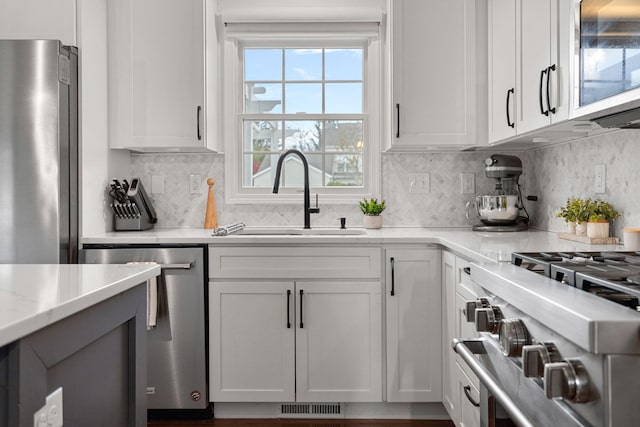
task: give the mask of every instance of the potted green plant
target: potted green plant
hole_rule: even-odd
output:
[[[561,207],[559,211],[556,215],[556,217],[564,219],[567,225],[567,229],[569,233],[586,234],[586,228],[585,224],[588,220],[589,216],[589,207],[590,199],[583,199],[572,197],[567,200],[565,206]]]
[[[587,226],[587,236],[594,238],[604,238],[609,237],[610,221],[619,217],[620,213],[613,209],[612,205],[607,202],[598,199],[589,203],[589,216]]]
[[[379,215],[386,209],[386,203],[384,199],[380,202],[375,198],[371,198],[369,199],[365,198],[359,202],[359,206],[364,215],[363,220],[363,224],[365,228],[373,229],[382,227],[382,217]]]

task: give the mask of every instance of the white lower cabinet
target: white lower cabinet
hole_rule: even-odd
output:
[[[381,402],[382,376],[382,350],[381,287],[379,282],[296,282],[296,400],[304,402]]]
[[[289,316],[294,315],[291,309],[294,287],[294,282],[211,282],[209,292],[210,334],[210,380],[211,394],[214,401],[293,401],[295,397],[295,326],[293,317],[287,324],[287,306],[289,305]]]
[[[240,401],[271,402],[275,401],[324,402],[381,402],[382,366],[381,291],[379,282],[210,282],[211,384],[213,401]]]
[[[443,251],[442,260],[443,273],[442,277],[443,297],[442,302],[445,312],[443,316],[445,324],[443,328],[445,332],[443,347],[443,403],[456,426],[480,426],[480,410],[472,403],[478,401],[479,381],[453,349],[451,344],[454,338],[472,338],[477,336],[474,323],[466,321],[466,301],[472,301],[476,298],[468,271],[470,265],[469,261],[448,251]]]
[[[477,377],[463,368],[464,367],[456,362],[456,374],[458,399],[460,403],[459,418],[458,426],[462,427],[480,427],[479,394],[479,385]]]
[[[386,297],[387,398],[387,402],[440,402],[442,398],[441,344],[442,340],[440,267],[440,249],[425,249],[389,249],[385,250],[386,270]]]
[[[213,402],[382,402],[382,286],[380,282],[380,248],[363,248],[357,258],[367,257],[369,269],[351,271],[354,277],[339,280],[333,276],[342,267],[339,261],[336,270],[332,270],[330,259],[343,248],[294,248],[290,247],[228,248],[210,247],[209,316],[210,351],[210,397]],[[245,278],[239,278],[240,265],[246,265]],[[255,267],[261,260],[265,262],[262,272]],[[273,266],[279,269],[267,268],[266,259]],[[322,268],[327,271],[323,278]]]

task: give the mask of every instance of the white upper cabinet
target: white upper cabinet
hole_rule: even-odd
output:
[[[484,106],[486,101],[486,23],[485,2],[473,0],[392,0],[391,5],[392,107],[391,113],[392,121],[391,150],[410,150],[431,147],[466,147],[486,144],[486,119]]]
[[[570,12],[573,2],[554,0],[489,0],[488,8],[489,96],[489,142],[496,142],[535,131],[568,118],[569,104],[569,77],[570,73],[569,34],[571,30]]]
[[[50,0],[46,1],[36,0],[0,0],[0,39],[52,39],[61,40],[64,45],[76,45],[76,0]]]
[[[489,90],[488,94],[490,106],[489,111],[489,141],[492,142],[511,137],[516,135],[515,123],[516,119],[516,42],[515,38],[516,30],[516,0],[490,0],[488,5],[489,23],[488,29],[489,79]]]
[[[204,0],[125,0],[109,2],[109,79],[110,147],[115,148],[127,148],[138,151],[203,151],[209,149],[205,132],[206,115],[205,102],[205,5]]]

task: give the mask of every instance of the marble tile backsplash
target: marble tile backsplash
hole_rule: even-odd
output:
[[[614,235],[621,236],[623,227],[640,227],[640,173],[637,168],[640,157],[640,131],[621,131],[615,133],[548,147],[512,153],[522,159],[524,172],[520,181],[524,195],[538,195],[538,202],[524,201],[534,227],[552,231],[562,231],[564,224],[554,214],[569,196],[600,198],[611,202],[622,215],[614,224]],[[441,153],[383,153],[381,170],[382,196],[387,202],[388,209],[383,213],[384,226],[463,227],[471,226],[465,217],[465,202],[474,199],[474,195],[461,194],[461,172],[475,173],[476,194],[486,194],[494,189],[494,181],[484,177],[484,158],[497,151]],[[240,221],[252,226],[298,226],[303,223],[302,205],[229,205],[224,203],[224,156],[220,154],[131,154],[132,175],[140,176],[146,187],[150,188],[152,175],[162,175],[164,179],[164,193],[151,195],[159,217],[158,228],[193,227],[199,228],[203,226],[207,197],[206,178],[213,177],[216,181],[214,189],[219,224],[225,224]],[[339,217],[347,217],[347,223],[353,226],[362,226],[362,219],[357,204],[324,204],[320,200],[321,214],[312,216],[312,226],[337,226]],[[410,193],[411,175],[417,172],[430,173],[430,192],[423,194]],[[606,194],[594,194],[594,169],[597,164],[606,164]],[[204,185],[200,194],[189,194],[189,174],[200,174]]]
[[[612,225],[611,235],[622,237],[622,229],[626,227],[640,227],[640,130],[625,130],[567,143],[529,151],[527,157],[528,165],[532,170],[531,190],[539,195],[539,200],[535,205],[532,215],[535,227],[553,231],[562,231],[565,223],[560,219],[554,217],[567,198],[572,196],[584,198],[601,199],[611,203],[621,215]],[[606,165],[606,192],[602,194],[595,194],[595,165]]]

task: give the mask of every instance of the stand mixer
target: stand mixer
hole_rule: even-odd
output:
[[[522,173],[522,163],[519,157],[495,154],[485,160],[485,173],[488,178],[496,179],[495,190],[489,194],[476,197],[476,211],[481,223],[473,226],[473,231],[507,232],[528,230],[529,214],[523,205],[521,191],[518,181],[519,177]],[[469,216],[469,208],[472,202],[468,202],[466,211],[467,219],[472,222]],[[524,216],[519,216],[522,209]]]

